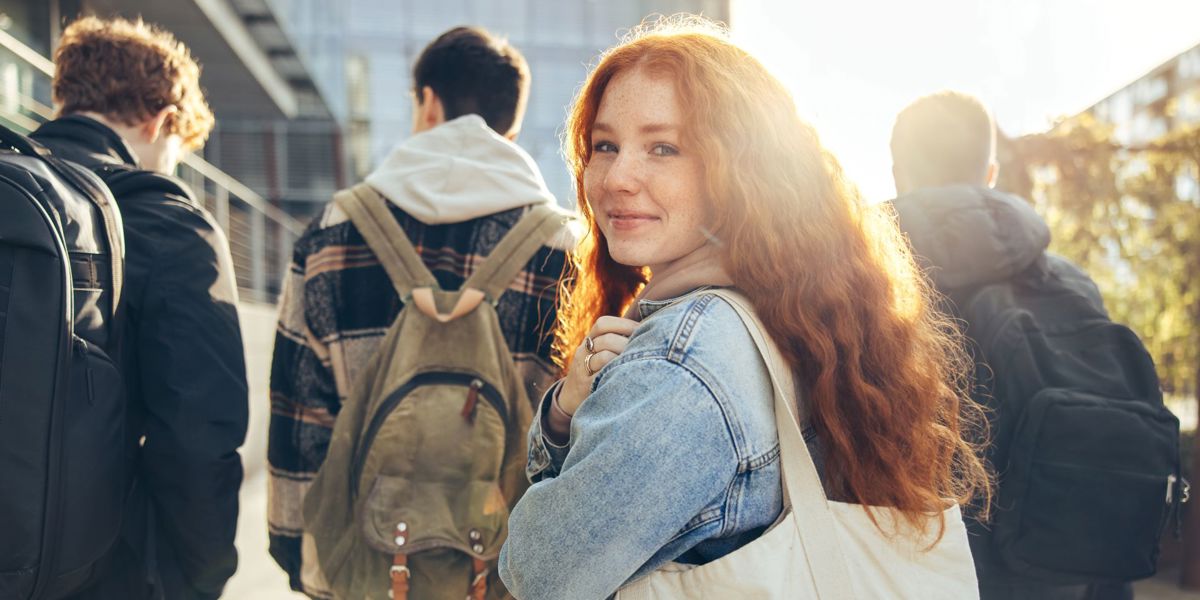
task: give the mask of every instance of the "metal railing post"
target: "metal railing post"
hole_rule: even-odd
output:
[[[277,272],[280,276],[278,283],[280,290],[288,277],[291,265],[292,251],[292,247],[297,236],[291,232],[281,227],[277,227]]]
[[[216,186],[214,192],[214,217],[228,238],[232,235],[230,227],[230,213],[229,190],[222,186]]]
[[[250,213],[251,233],[251,290],[256,301],[267,301],[270,297],[266,290],[266,270],[267,266],[266,255],[266,226],[264,213],[257,211]]]

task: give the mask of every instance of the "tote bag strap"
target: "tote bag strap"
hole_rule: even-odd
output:
[[[853,599],[849,568],[844,557],[831,510],[815,465],[803,437],[796,414],[798,395],[791,370],[746,298],[733,290],[717,289],[700,292],[721,297],[733,307],[753,339],[765,363],[774,388],[774,402],[780,446],[785,509],[790,506],[819,598],[823,600]]]

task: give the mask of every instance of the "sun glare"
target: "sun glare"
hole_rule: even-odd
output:
[[[1086,3],[1057,0],[1014,0],[1008,3],[983,0],[912,0],[904,3],[863,0],[828,2],[780,0],[732,0],[733,38],[757,56],[791,89],[801,115],[812,123],[868,201],[879,202],[895,196],[888,145],[894,115],[915,98],[944,88],[973,93],[993,110],[1000,128],[1011,136],[1045,129],[1055,117],[1081,111],[1168,58],[1200,42],[1194,23],[1200,22],[1200,3],[1189,0],[1146,0],[1135,7],[1121,0],[1098,0]]]

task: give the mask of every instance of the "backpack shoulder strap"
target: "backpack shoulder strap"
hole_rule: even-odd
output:
[[[16,132],[4,126],[0,125],[0,145],[6,146],[12,148],[21,154],[38,157],[44,157],[50,153],[46,147],[29,137]]]
[[[110,262],[112,283],[112,317],[116,319],[124,284],[124,267],[125,245],[123,225],[112,194],[102,183],[91,179],[92,173],[84,168],[54,155],[50,149],[33,139],[0,125],[0,146],[10,147],[24,155],[39,158],[58,176],[73,187],[96,207],[104,222],[104,231],[111,258]],[[114,335],[113,348],[122,331],[118,326]]]
[[[501,240],[484,261],[463,285],[464,290],[469,288],[478,290],[484,294],[487,300],[496,303],[537,250],[547,243],[551,236],[560,231],[569,217],[557,211],[548,204],[539,204],[534,206]]]
[[[387,207],[387,201],[372,188],[363,182],[351,188],[336,193],[334,199],[335,205],[347,214],[387,273],[402,301],[408,303],[414,289],[424,287],[440,289],[434,276],[424,264],[414,246]]]

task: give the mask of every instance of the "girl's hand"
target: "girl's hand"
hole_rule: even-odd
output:
[[[590,393],[592,382],[597,372],[623,352],[627,345],[630,337],[638,325],[638,322],[618,317],[605,316],[599,318],[593,326],[584,342],[577,350],[557,399],[558,407],[568,416],[572,416]]]

